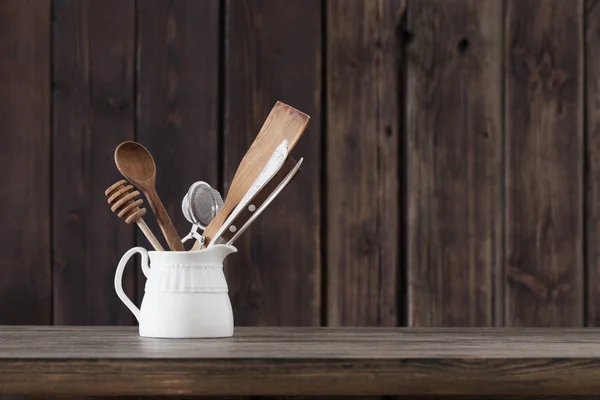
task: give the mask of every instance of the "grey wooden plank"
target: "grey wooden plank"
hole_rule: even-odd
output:
[[[421,328],[239,328],[232,339],[174,340],[139,338],[134,327],[1,327],[0,332],[0,394],[93,395],[379,395],[385,394],[406,395],[589,395],[600,391],[600,333],[597,329],[473,328],[437,329]]]
[[[506,156],[506,215],[505,219],[506,299],[505,321],[507,325],[554,326],[579,326],[584,324],[583,283],[584,260],[583,249],[584,232],[583,201],[584,146],[583,127],[583,2],[554,0],[541,2],[533,0],[508,0],[506,14]]]
[[[300,327],[237,327],[233,337],[221,339],[159,339],[139,337],[136,327],[95,326],[1,326],[0,331],[0,360],[15,359],[73,360],[100,359],[112,360],[141,359],[155,360],[164,359],[224,359],[228,360],[259,359],[281,360],[286,359],[342,360],[409,359],[510,359],[593,358],[600,357],[600,330],[592,328],[399,328],[390,327],[336,328]]]

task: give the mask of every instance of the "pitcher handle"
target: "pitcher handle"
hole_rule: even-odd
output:
[[[141,268],[147,279],[149,273],[148,256],[147,250],[142,247],[134,247],[125,253],[120,260],[116,270],[114,281],[115,290],[119,298],[133,314],[138,322],[139,323],[139,318],[140,310],[127,296],[123,290],[122,285],[122,278],[125,266],[133,254],[140,253],[141,257]]]

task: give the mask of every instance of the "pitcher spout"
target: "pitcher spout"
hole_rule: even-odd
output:
[[[205,249],[199,251],[211,256],[212,257],[223,260],[230,254],[237,252],[237,248],[231,245],[223,244],[215,244],[217,245],[212,245]]]

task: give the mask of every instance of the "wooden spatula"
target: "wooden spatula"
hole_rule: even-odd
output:
[[[278,101],[272,109],[260,131],[245,155],[242,159],[234,176],[223,207],[207,227],[203,234],[206,240],[205,245],[209,244],[212,238],[222,225],[233,210],[237,206],[258,176],[275,150],[284,140],[288,140],[288,152],[292,150],[304,131],[309,120],[309,116],[283,103]],[[191,250],[196,250],[200,247],[197,241]]]

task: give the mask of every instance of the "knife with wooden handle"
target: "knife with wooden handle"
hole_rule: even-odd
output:
[[[303,160],[302,157],[297,163],[290,157],[288,157],[281,169],[276,174],[248,203],[248,204],[224,230],[218,241],[231,245],[249,226],[264,210],[274,199],[297,175],[300,170],[300,166]]]
[[[248,200],[244,207],[235,215],[232,213],[230,217],[214,237],[211,244],[226,243],[231,244],[230,242],[243,232],[273,199],[291,180],[295,175],[302,161],[296,163],[293,158],[288,157],[280,168],[263,187]]]
[[[271,180],[282,166],[288,155],[288,145],[287,140],[284,140],[273,153],[265,166],[249,190],[237,206],[230,214],[224,223],[213,237],[211,243],[213,243],[220,237],[224,230],[230,227],[233,220],[237,218],[238,214],[243,211],[253,197],[259,192],[261,188]]]

